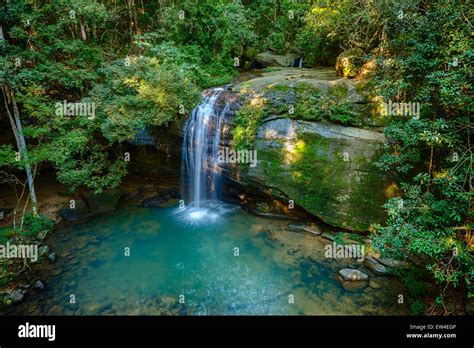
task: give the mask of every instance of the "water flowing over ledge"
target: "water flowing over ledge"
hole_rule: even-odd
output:
[[[195,208],[191,215],[197,219],[201,218],[206,214],[206,210],[199,211],[204,201],[209,200],[215,200],[217,197],[218,175],[216,175],[216,170],[221,137],[221,122],[228,109],[228,104],[224,107],[222,111],[218,112],[215,105],[224,88],[221,87],[210,90],[204,98],[203,102],[193,110],[189,119],[186,124],[184,135],[182,151],[181,178],[181,188],[183,197],[189,196],[190,206]]]

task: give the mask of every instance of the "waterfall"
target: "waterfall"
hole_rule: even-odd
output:
[[[224,88],[215,88],[207,94],[201,104],[193,110],[185,128],[182,153],[181,174],[181,178],[183,197],[187,194],[191,206],[198,209],[204,201],[217,198],[216,191],[217,180],[216,171],[220,137],[221,121],[226,112],[228,105],[220,114],[216,110],[216,103]]]

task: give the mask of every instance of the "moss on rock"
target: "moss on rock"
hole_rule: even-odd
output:
[[[345,51],[338,56],[336,62],[336,71],[338,76],[345,77],[353,78],[358,74],[363,63],[362,56],[364,52],[360,49],[354,49]]]
[[[333,226],[354,230],[367,230],[371,224],[383,221],[382,205],[385,200],[385,189],[390,179],[376,170],[372,164],[377,155],[383,137],[377,133],[332,125],[327,125],[282,119],[266,122],[260,129],[256,142],[259,160],[259,166],[250,169],[245,173],[251,181],[265,186],[276,187],[297,204]]]

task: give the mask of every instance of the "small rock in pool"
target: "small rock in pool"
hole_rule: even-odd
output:
[[[49,261],[52,263],[54,263],[56,261],[57,257],[56,253],[53,252],[49,254],[48,257]]]
[[[338,275],[345,281],[360,281],[364,280],[364,281],[368,280],[368,275],[356,269],[353,269],[345,268],[338,271]]]
[[[322,232],[318,225],[312,224],[313,225],[300,224],[289,222],[288,224],[288,228],[286,228],[290,231],[297,232],[306,232],[317,236],[321,235]]]
[[[45,285],[41,280],[37,280],[34,285],[33,288],[33,289],[40,290],[40,291],[44,289]]]
[[[58,276],[62,274],[63,273],[63,269],[62,268],[58,268],[54,270],[50,273],[54,276]]]
[[[6,296],[4,298],[4,303],[7,304],[12,304],[21,302],[24,299],[26,291],[21,289],[17,289],[12,291],[13,290],[8,291]]]
[[[335,241],[335,234],[331,232],[323,232],[321,236],[325,239],[329,240],[330,241]]]
[[[97,310],[97,314],[102,315],[112,315],[116,313],[116,311],[111,307],[113,306],[109,304],[101,307]]]
[[[374,258],[370,256],[366,256],[363,262],[364,266],[365,266],[377,274],[383,275],[387,273],[387,270],[385,266],[380,263]]]
[[[369,285],[370,288],[377,289],[381,288],[381,285],[377,282],[373,280],[370,280],[368,285]]]
[[[357,291],[362,289],[366,287],[368,283],[369,279],[368,275],[356,269],[345,268],[337,271],[337,278],[345,290],[350,291]]]
[[[48,254],[49,250],[49,247],[45,245],[38,248],[38,253],[40,257],[44,255]]]

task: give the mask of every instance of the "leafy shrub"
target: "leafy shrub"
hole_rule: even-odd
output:
[[[36,216],[27,211],[23,217],[23,229],[22,234],[26,236],[37,236],[39,232],[46,231],[51,231],[54,226],[54,222],[48,218],[44,215],[40,214]]]
[[[358,125],[359,123],[358,117],[357,113],[353,111],[354,105],[349,103],[336,103],[330,106],[329,119],[334,122],[344,125]]]
[[[424,305],[422,301],[420,300],[416,300],[411,304],[410,309],[411,313],[414,315],[422,315],[424,310]]]
[[[246,104],[239,109],[236,114],[233,120],[233,137],[234,147],[237,149],[251,149],[253,145],[257,132],[262,120],[264,113],[263,109],[261,105],[256,105]]]

